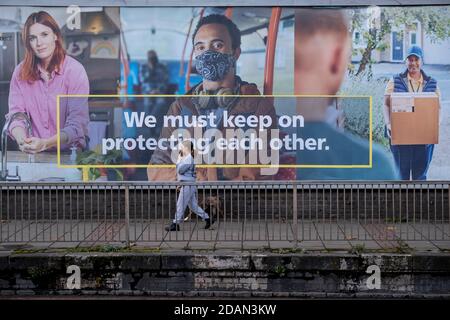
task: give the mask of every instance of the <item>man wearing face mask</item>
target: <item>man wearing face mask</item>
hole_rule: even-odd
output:
[[[214,114],[218,124],[216,129],[220,129],[225,138],[225,131],[221,123],[225,110],[229,116],[242,115],[246,118],[251,115],[261,116],[266,115],[273,119],[271,127],[267,128],[270,137],[270,130],[277,127],[276,115],[274,107],[268,99],[260,98],[240,98],[236,95],[261,95],[256,85],[245,82],[236,74],[236,62],[240,55],[241,35],[236,25],[229,19],[222,15],[212,14],[203,18],[199,21],[193,34],[194,64],[203,81],[192,88],[187,94],[194,97],[184,97],[177,99],[171,106],[167,115],[177,115],[190,116]],[[260,168],[197,168],[197,175],[199,180],[248,180],[271,179],[271,175],[264,175]],[[176,178],[174,170],[148,167],[148,180],[172,181]],[[149,164],[169,164],[173,163],[170,150],[155,149]],[[161,132],[160,138],[168,138],[176,128],[170,127],[164,127]],[[192,128],[187,128],[190,132],[191,136],[194,137]],[[243,127],[244,132],[249,128]],[[208,130],[208,126],[202,130]]]
[[[433,78],[427,75],[421,68],[423,60],[423,51],[419,46],[414,45],[409,48],[406,60],[405,61],[407,70],[391,78],[387,85],[385,92],[384,118],[386,126],[386,135],[390,140],[391,136],[390,105],[390,95],[394,92],[435,92],[440,98],[440,91],[437,85],[437,81]],[[399,170],[402,180],[427,180],[427,172],[433,156],[434,144],[423,144],[421,145],[390,145],[395,161],[398,170]]]

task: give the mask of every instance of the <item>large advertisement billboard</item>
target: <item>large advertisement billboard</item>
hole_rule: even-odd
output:
[[[449,84],[450,6],[364,7],[336,9],[281,7],[198,8],[194,7],[72,7],[3,7],[0,16],[0,50],[2,134],[2,179],[9,181],[95,181],[174,181],[186,178],[177,167],[188,155],[198,181],[234,180],[445,180],[450,178],[450,168],[446,160],[449,154],[449,99],[446,88]]]

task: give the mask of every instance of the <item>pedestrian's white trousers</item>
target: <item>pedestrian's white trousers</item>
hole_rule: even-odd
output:
[[[197,187],[193,185],[187,185],[181,187],[178,198],[177,203],[177,207],[176,216],[173,222],[177,224],[183,222],[184,218],[184,213],[187,206],[195,213],[204,220],[209,218],[208,214],[198,205],[197,194]]]

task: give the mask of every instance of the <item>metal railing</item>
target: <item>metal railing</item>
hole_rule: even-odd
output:
[[[175,216],[178,183],[129,182],[125,183],[108,182],[98,183],[26,183],[14,182],[0,183],[1,192],[0,205],[0,243],[46,243],[50,245],[62,242],[94,244],[107,243],[158,243],[181,241],[188,243],[199,242],[236,242],[244,246],[246,242],[284,243],[288,246],[294,246],[303,241],[376,241],[450,241],[450,218],[449,182],[302,182],[260,181],[256,182],[197,182],[199,205],[217,220],[210,230],[205,230],[203,221],[187,210],[179,232],[167,232],[165,228]]]

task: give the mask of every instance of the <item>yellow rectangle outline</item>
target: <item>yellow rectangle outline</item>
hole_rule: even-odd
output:
[[[304,97],[316,97],[323,98],[327,97],[342,98],[369,98],[369,164],[365,165],[288,165],[284,164],[274,165],[253,165],[249,164],[235,165],[226,164],[220,165],[204,164],[206,165],[197,165],[198,168],[283,168],[349,168],[373,168],[372,157],[372,149],[373,145],[372,126],[372,96],[356,95],[261,95],[257,96],[253,95],[235,95],[241,97],[270,97],[274,98],[287,97],[291,98]],[[116,94],[111,95],[93,94],[70,94],[66,95],[57,95],[57,167],[60,168],[122,168],[175,168],[176,164],[156,165],[151,164],[143,165],[67,165],[61,164],[60,141],[60,97],[84,97],[88,98],[92,97],[103,98],[140,97],[192,97],[192,95],[172,95],[174,94],[152,95],[147,94],[141,95],[120,95]]]

